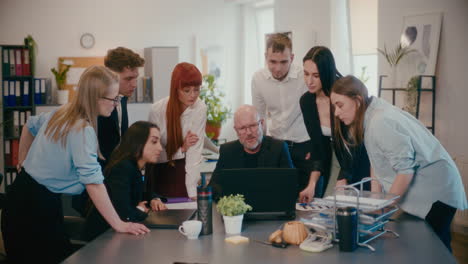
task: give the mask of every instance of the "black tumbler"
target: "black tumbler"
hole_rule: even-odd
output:
[[[339,247],[340,251],[344,251],[349,252],[354,251],[358,246],[357,242],[358,222],[357,215],[357,211],[355,207],[345,207],[343,208],[338,208],[336,213],[336,217],[338,224],[338,231]]]
[[[198,220],[202,221],[202,226],[201,235],[208,235],[212,233],[212,191],[211,187],[207,186],[198,186],[197,191],[197,196],[198,216]]]

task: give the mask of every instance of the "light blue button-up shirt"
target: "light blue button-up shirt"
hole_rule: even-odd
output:
[[[26,123],[29,130],[35,138],[30,148],[26,158],[23,164],[24,169],[39,183],[45,186],[50,191],[55,193],[78,194],[84,190],[86,184],[102,184],[104,178],[101,171],[101,168],[97,160],[97,138],[94,129],[89,125],[81,129],[72,129],[66,139],[65,149],[60,142],[62,141],[54,142],[44,135],[45,130],[53,112],[49,112],[36,116],[31,116]]]
[[[383,184],[385,191],[389,190],[397,174],[415,174],[406,193],[400,201],[400,206],[404,211],[424,219],[430,210],[433,203],[439,201],[459,209],[468,209],[466,196],[460,174],[453,160],[437,139],[424,125],[408,113],[392,105],[381,99],[373,97],[372,101],[366,110],[364,122],[364,141],[372,167],[376,176]]]

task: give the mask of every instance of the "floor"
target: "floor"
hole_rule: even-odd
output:
[[[451,245],[452,245],[453,254],[457,260],[459,264],[468,264],[468,234],[464,233],[452,232],[452,241]]]

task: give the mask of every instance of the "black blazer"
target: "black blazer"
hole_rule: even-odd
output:
[[[333,117],[334,113],[331,104],[330,107],[330,120],[332,135],[332,137],[324,136],[321,129],[319,116],[316,101],[316,95],[307,91],[300,97],[300,105],[305,125],[311,140],[311,158],[318,161],[319,166],[314,169],[321,171],[325,176],[325,188],[327,184],[329,176],[329,170],[331,163],[332,145],[331,147],[330,140],[334,141],[333,136],[334,126]],[[370,162],[364,144],[349,149],[351,153],[340,151],[333,143],[336,156],[341,168],[338,178],[338,180],[347,179],[348,184],[360,181],[362,178],[370,176]],[[346,126],[342,125],[341,129],[346,133],[347,129]]]
[[[118,113],[116,108],[114,109],[109,117],[98,116],[98,137],[99,147],[101,152],[103,156],[106,160],[99,160],[103,170],[109,159],[112,152],[120,142],[120,134],[123,136],[128,128],[127,97],[123,97],[121,101],[122,117],[121,131],[119,132]]]
[[[218,183],[218,178],[221,170],[228,169],[245,168],[246,158],[246,153],[242,145],[238,139],[221,145],[219,159],[210,181],[209,186],[212,186],[215,199],[217,199],[221,193],[221,187]],[[264,136],[259,152],[258,161],[258,167],[273,168],[294,168],[286,143],[268,136]]]
[[[331,154],[332,154],[330,141],[331,137],[322,134],[318,110],[316,102],[316,95],[307,91],[300,97],[300,106],[307,131],[310,138],[310,147],[311,159],[315,161],[315,165],[312,170],[321,172],[325,176],[326,182],[328,182],[330,163],[331,165]],[[332,132],[333,130],[332,109],[330,109],[330,121]]]
[[[137,165],[136,161],[124,160],[121,163],[117,164],[105,178],[105,184],[111,201],[115,209],[122,221],[137,222],[143,221],[147,217],[147,213],[140,210],[136,207],[140,201],[148,200],[148,205],[150,201],[155,198],[160,198],[165,202],[165,198],[153,193],[144,193],[144,182],[143,177]],[[94,206],[93,207],[86,220],[83,236],[84,240],[88,241],[93,239],[105,231],[110,227]]]

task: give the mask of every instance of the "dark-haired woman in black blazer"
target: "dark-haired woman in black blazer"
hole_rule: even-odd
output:
[[[167,209],[163,202],[164,198],[152,193],[144,193],[144,180],[141,170],[144,168],[146,163],[156,163],[162,150],[160,142],[160,136],[159,129],[155,124],[144,121],[138,121],[131,126],[127,131],[118,147],[114,150],[108,163],[105,169],[105,183],[112,203],[121,219],[124,221],[133,221],[137,222],[142,221],[147,217],[149,210],[163,210]],[[95,208],[92,209],[86,220],[83,236],[84,240],[89,241],[95,238],[110,227]]]
[[[368,158],[364,146],[357,146],[346,153],[336,153],[341,169],[338,178],[334,177],[330,177],[330,173],[333,153],[332,149],[333,113],[330,102],[330,92],[334,82],[342,76],[336,68],[334,57],[329,49],[323,46],[315,46],[309,50],[303,59],[304,79],[309,91],[305,93],[300,99],[300,105],[306,128],[311,139],[310,154],[310,159],[316,161],[310,180],[318,185],[321,183],[322,189],[316,189],[315,197],[322,197],[328,189],[327,195],[336,184],[340,185],[354,182],[370,175],[370,167]],[[301,199],[302,202],[308,202],[308,199]]]

